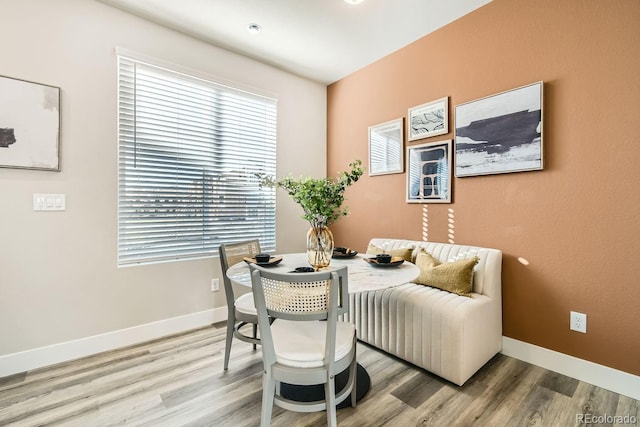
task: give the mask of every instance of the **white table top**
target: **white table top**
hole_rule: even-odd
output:
[[[344,265],[348,265],[349,293],[354,293],[384,289],[401,285],[414,280],[418,277],[419,273],[418,267],[407,261],[397,266],[378,267],[368,263],[362,258],[374,256],[359,254],[352,258],[346,258],[332,259],[328,269],[340,267]],[[276,272],[290,272],[297,267],[309,267],[306,253],[282,254],[283,260],[278,264],[267,268]],[[227,276],[235,283],[246,286],[251,286],[251,282],[248,264],[244,261],[231,266],[227,271]]]

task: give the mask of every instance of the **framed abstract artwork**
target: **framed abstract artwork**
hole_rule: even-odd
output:
[[[455,106],[455,176],[460,177],[537,170],[543,169],[543,81],[532,84]]]
[[[370,126],[368,130],[369,146],[369,175],[371,176],[387,174],[402,173],[404,169],[404,158],[403,123],[403,119],[401,118],[373,126]]]
[[[0,76],[0,134],[0,167],[60,171],[59,154],[60,124],[60,88],[13,78]]]
[[[407,176],[406,199],[407,203],[451,203],[451,187],[452,143],[451,139],[407,147]]]
[[[413,107],[408,109],[408,141],[412,141],[425,138],[444,134],[448,133],[448,96],[434,101]]]

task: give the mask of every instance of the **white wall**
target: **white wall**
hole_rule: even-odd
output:
[[[323,176],[326,172],[326,89],[323,85],[303,79],[158,26],[92,0],[0,0],[1,75],[57,86],[61,88],[61,172],[0,169],[0,357],[47,346],[204,311],[224,306],[224,294],[209,292],[210,278],[221,277],[217,258],[121,268],[116,266],[117,222],[116,46],[171,62],[277,95],[279,99],[278,174]],[[299,218],[302,211],[283,194],[278,195],[278,253],[303,249],[307,224]],[[33,212],[32,193],[64,193],[67,197],[67,210],[63,212]]]

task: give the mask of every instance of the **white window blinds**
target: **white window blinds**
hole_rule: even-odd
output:
[[[259,188],[255,173],[275,174],[277,106],[275,100],[119,56],[118,112],[119,116],[118,265],[214,255],[220,243],[258,238],[264,251],[275,250],[275,190]]]

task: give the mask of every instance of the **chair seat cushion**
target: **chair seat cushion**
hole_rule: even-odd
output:
[[[248,293],[242,295],[235,300],[235,306],[236,310],[243,313],[257,315],[257,311],[255,307],[254,298],[252,293]]]
[[[271,326],[277,362],[288,366],[299,367],[319,367],[323,365],[325,349],[326,321],[307,321],[303,322],[278,319]],[[352,323],[337,321],[335,360],[339,360],[348,355],[353,345],[355,327]]]

